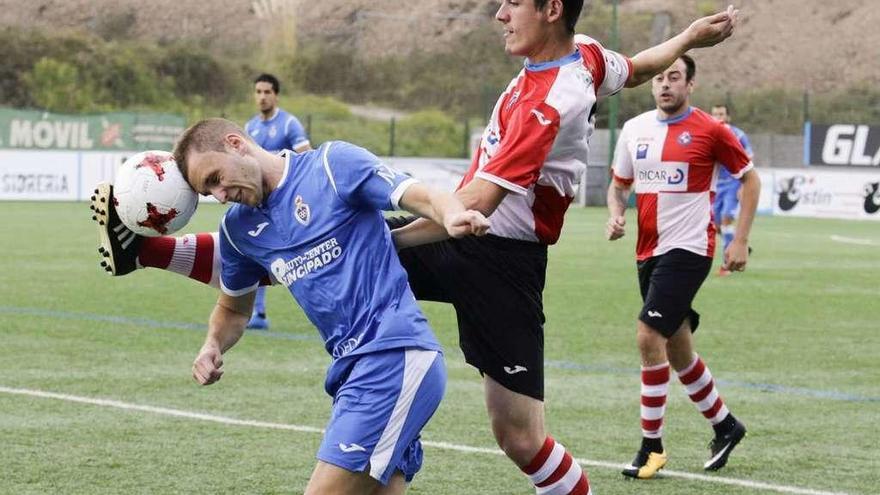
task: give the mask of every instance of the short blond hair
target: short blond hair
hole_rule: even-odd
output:
[[[237,124],[229,120],[221,118],[211,118],[199,121],[184,131],[175,145],[173,153],[175,161],[184,178],[188,181],[188,165],[186,159],[191,152],[225,152],[225,136],[231,133],[239,134],[247,140],[252,141],[246,132]]]

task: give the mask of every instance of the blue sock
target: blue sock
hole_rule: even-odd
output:
[[[726,250],[729,245],[732,241],[734,237],[734,233],[725,233],[722,235],[723,239],[724,249]]]
[[[721,227],[723,246],[725,252],[734,237],[735,231],[735,225],[728,225],[726,226]]]
[[[265,316],[266,312],[265,297],[266,288],[261,286],[257,290],[254,309],[255,313]]]

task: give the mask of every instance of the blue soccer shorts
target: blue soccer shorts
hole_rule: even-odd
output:
[[[739,208],[739,201],[737,195],[740,184],[738,180],[736,182],[728,186],[719,187],[716,193],[715,201],[713,206],[714,212],[714,220],[719,226],[724,218],[736,219]]]
[[[421,431],[436,410],[444,393],[446,381],[446,370],[442,353],[414,348],[397,348],[359,356],[346,380],[335,394],[331,417],[317,455],[319,460],[353,472],[365,472],[385,486],[396,471],[401,471],[409,482],[421,467],[423,455],[419,439]]]

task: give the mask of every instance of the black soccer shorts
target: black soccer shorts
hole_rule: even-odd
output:
[[[451,303],[455,308],[458,321],[460,346],[467,362],[508,389],[543,401],[544,396],[543,327],[544,319],[542,294],[544,288],[547,260],[547,245],[487,235],[482,237],[466,237],[399,250],[399,258],[408,275],[410,284],[417,299]],[[394,228],[404,223],[397,219],[390,219],[388,225]]]
[[[711,270],[712,258],[699,255],[683,249],[676,249],[637,263],[640,290],[644,303],[638,319],[658,331],[668,339],[680,328],[686,317],[690,318],[691,331],[695,332],[699,325],[700,317],[691,305],[699,289]]]

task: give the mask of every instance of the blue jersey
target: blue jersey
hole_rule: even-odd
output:
[[[297,118],[283,110],[277,109],[275,115],[267,120],[263,120],[261,114],[255,115],[245,126],[245,131],[250,135],[252,139],[264,149],[272,153],[276,153],[286,149],[295,149],[309,144],[309,140],[303,127]]]
[[[285,151],[286,167],[278,187],[257,207],[235,204],[224,215],[220,228],[221,288],[227,295],[240,296],[256,289],[261,279],[268,275],[287,287],[321,335],[327,351],[333,358],[325,387],[332,396],[355,360],[346,358],[389,349],[408,347],[441,351],[440,347],[417,303],[400,262],[381,210],[395,209],[403,193],[415,180],[384,165],[370,152],[354,145],[338,141],[325,143],[319,149],[298,154]]]
[[[719,189],[729,187],[739,188],[739,181],[731,176],[726,167],[719,167],[719,173],[717,183],[717,188]],[[753,158],[753,152],[747,135],[740,129],[732,125],[727,124],[730,129],[739,141],[749,158]]]

